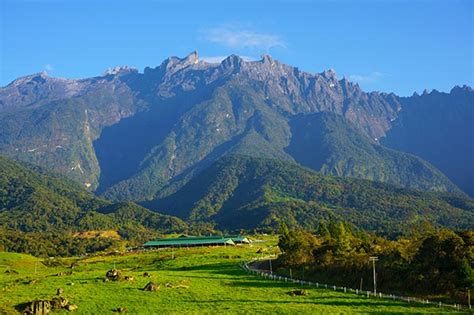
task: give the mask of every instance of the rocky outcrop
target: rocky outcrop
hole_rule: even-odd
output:
[[[0,153],[59,171],[80,182],[90,190],[113,191],[106,196],[116,198],[116,194],[124,194],[120,199],[150,198],[176,178],[188,178],[223,154],[234,152],[293,160],[284,150],[292,138],[289,122],[294,116],[328,112],[342,116],[355,125],[357,129],[377,143],[400,121],[400,116],[411,101],[392,94],[362,91],[358,85],[338,76],[332,69],[318,73],[309,73],[282,63],[266,54],[258,61],[247,61],[235,55],[228,56],[220,63],[209,63],[200,60],[196,51],[183,58],[170,57],[154,68],[146,68],[142,74],[132,68],[120,67],[110,69],[102,76],[80,80],[52,78],[43,73],[21,78],[0,89],[0,123],[3,129],[0,135]],[[139,191],[130,191],[132,186],[140,187]],[[453,94],[462,93],[460,89],[452,90]],[[427,95],[413,98],[423,99]]]

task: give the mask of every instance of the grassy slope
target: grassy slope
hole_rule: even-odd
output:
[[[256,256],[255,252],[261,246],[275,245],[275,239],[261,245],[220,248],[202,248],[173,250],[112,256],[98,256],[81,259],[72,276],[51,276],[59,271],[71,271],[66,266],[78,259],[46,260],[50,263],[57,262],[59,266],[47,267],[32,256],[0,252],[0,311],[15,312],[15,305],[37,298],[49,298],[53,296],[57,288],[62,287],[65,291],[64,296],[79,306],[78,314],[90,313],[101,314],[111,312],[118,307],[125,307],[133,314],[158,313],[215,313],[219,312],[234,313],[302,313],[381,312],[387,313],[392,312],[404,313],[439,312],[439,309],[387,300],[370,299],[360,296],[315,288],[309,289],[310,295],[302,297],[291,297],[285,293],[299,287],[294,284],[264,280],[245,273],[238,265],[241,261],[248,260]],[[115,266],[136,279],[132,282],[103,282],[102,280],[107,270]],[[157,292],[145,292],[141,290],[150,279],[140,276],[146,271],[152,274],[151,280],[161,284],[161,289]],[[190,288],[169,288],[164,285],[168,283],[188,285]],[[5,274],[6,269],[15,269],[19,274]],[[32,279],[38,279],[37,284],[27,284]]]

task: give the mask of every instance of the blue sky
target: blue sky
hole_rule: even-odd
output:
[[[474,56],[473,1],[450,0],[442,1],[415,0],[399,1],[294,1],[150,1],[0,0],[0,85],[4,86],[17,77],[45,70],[52,76],[79,78],[100,75],[106,68],[121,65],[136,66],[141,72],[145,66],[157,66],[169,55],[183,56],[196,49],[201,57],[216,59],[233,53],[257,59],[265,52],[279,60],[310,72],[321,72],[332,67],[341,78],[345,76],[358,83],[366,90],[392,91],[400,95],[410,95],[415,91],[421,92],[424,88],[448,91],[455,85],[473,85]]]

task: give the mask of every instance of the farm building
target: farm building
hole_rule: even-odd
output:
[[[251,243],[246,237],[238,236],[234,236],[230,237],[226,236],[208,236],[206,237],[182,236],[177,238],[163,238],[147,242],[143,246],[146,248],[153,248],[176,247],[185,247],[208,246],[221,246],[234,245],[237,243]]]
[[[223,236],[226,238],[230,238],[236,244],[249,244],[252,242],[247,237],[239,235],[232,235],[230,236]]]

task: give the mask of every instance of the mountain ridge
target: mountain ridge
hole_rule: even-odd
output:
[[[377,143],[386,138],[400,114],[404,100],[392,93],[363,92],[360,87],[344,78],[339,80],[333,70],[312,74],[282,63],[267,55],[256,61],[247,61],[235,55],[228,56],[220,63],[209,63],[199,60],[197,53],[193,52],[185,58],[170,57],[154,68],[145,68],[142,74],[135,69],[123,68],[108,71],[102,76],[81,80],[52,79],[43,75],[26,77],[0,89],[0,123],[4,126],[0,135],[0,152],[8,156],[40,165],[58,171],[115,200],[140,200],[153,199],[176,178],[192,176],[223,155],[231,152],[279,158],[290,161],[295,159],[284,150],[292,140],[292,132],[289,123],[294,116],[328,112],[340,115],[356,126],[357,132],[372,139]],[[355,172],[357,177],[371,178],[369,173]],[[413,186],[425,189],[414,180]],[[432,171],[433,176],[439,177],[437,169]],[[137,184],[143,192],[137,191]],[[412,152],[401,147],[402,151]]]
[[[218,228],[234,230],[243,229],[254,229],[266,231],[276,230],[282,221],[289,226],[315,230],[321,220],[333,220],[350,222],[361,228],[381,234],[396,235],[406,232],[410,225],[415,225],[426,221],[436,225],[449,226],[453,228],[471,228],[474,224],[474,205],[473,200],[462,195],[452,194],[427,193],[366,180],[325,176],[294,163],[289,163],[279,160],[238,155],[227,155],[196,176],[175,193],[163,198],[143,203],[145,207],[159,209],[165,213],[175,215],[189,222],[215,222]]]

